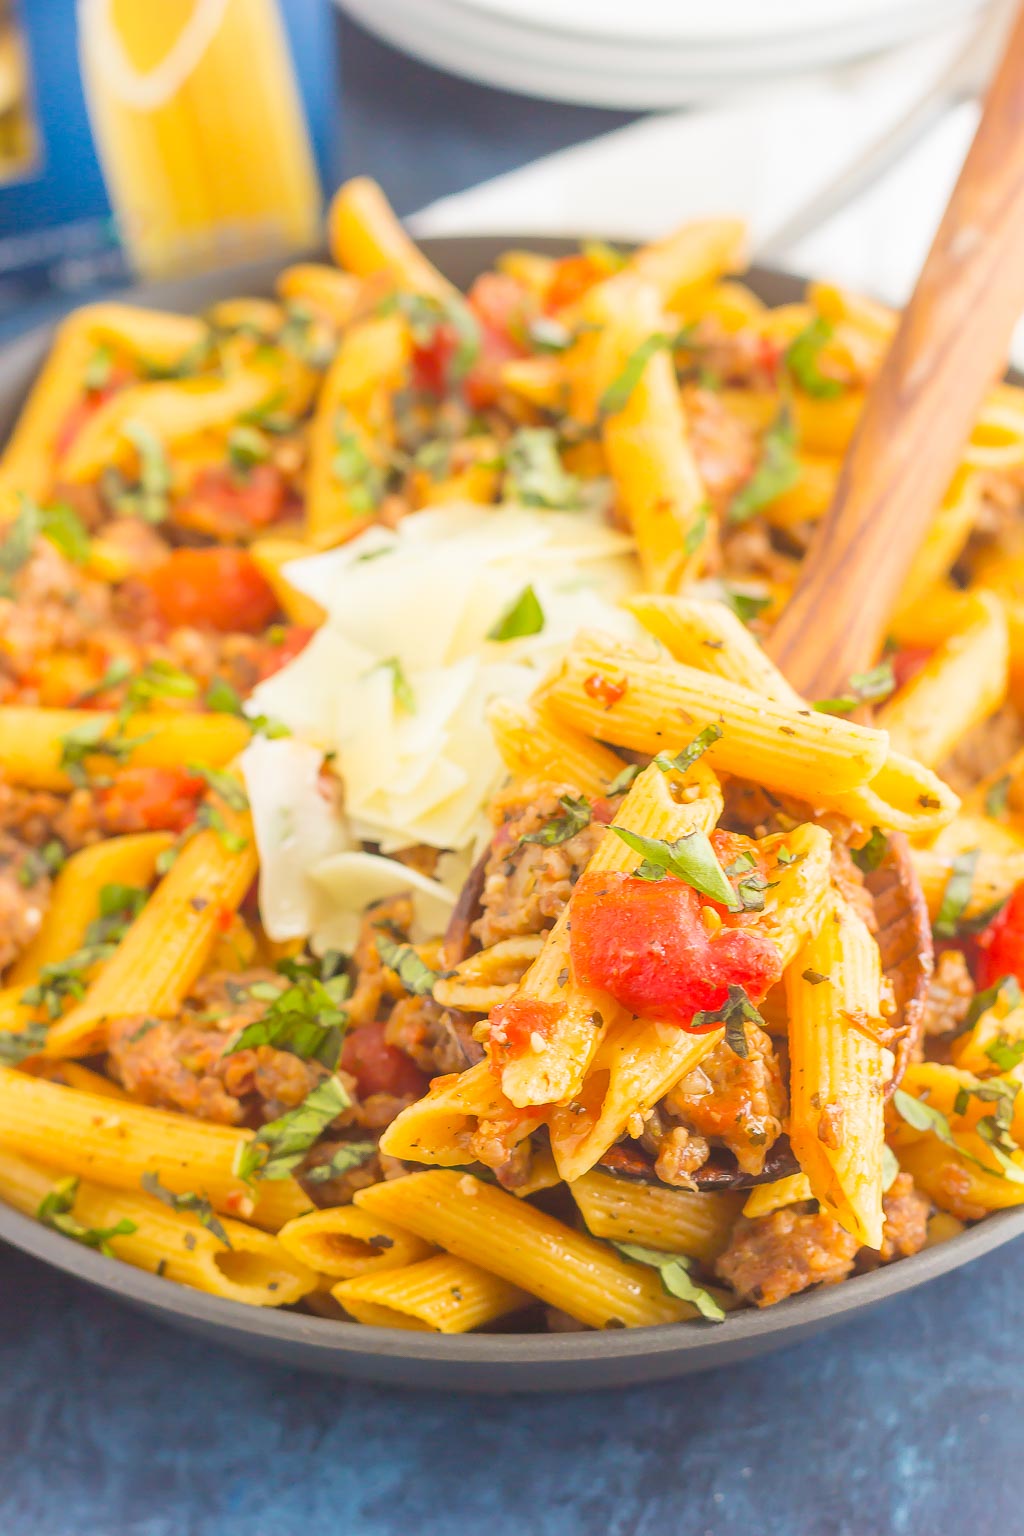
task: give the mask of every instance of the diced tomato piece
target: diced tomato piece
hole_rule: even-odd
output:
[[[480,355],[462,383],[466,400],[472,409],[483,409],[495,403],[500,393],[500,374],[502,365],[511,359],[528,355],[523,329],[529,299],[522,286],[506,274],[484,273],[475,281],[468,295],[468,302],[479,323],[481,347]]]
[[[921,671],[932,655],[931,649],[920,647],[903,647],[893,653],[890,658],[896,689],[901,689]]]
[[[442,396],[448,391],[451,363],[458,346],[458,339],[454,328],[446,323],[436,328],[428,345],[414,347],[412,359],[412,378],[414,389],[437,396]]]
[[[180,526],[192,529],[217,539],[236,538],[254,529],[264,528],[281,517],[289,506],[289,486],[281,470],[272,463],[260,463],[242,474],[227,466],[210,466],[200,471],[188,492],[175,507],[174,519]]]
[[[572,906],[571,953],[575,977],[585,985],[605,990],[633,1013],[690,1028],[696,1011],[718,1009],[727,999],[729,985],[740,985],[755,1004],[781,976],[781,959],[773,943],[762,934],[731,925],[731,913],[716,927],[703,921],[699,894],[683,881],[671,875],[654,882],[620,872],[584,874],[574,890]]]
[[[553,275],[544,298],[544,307],[550,313],[554,313],[579,301],[588,290],[609,275],[608,268],[580,253],[559,259],[555,264]]]
[[[263,681],[272,676],[297,657],[309,642],[315,632],[311,627],[298,625],[283,626],[283,634],[279,641],[266,640],[255,658],[258,671],[258,680]]]
[[[128,767],[115,771],[112,783],[99,791],[99,811],[104,830],[109,834],[162,830],[178,833],[184,830],[194,818],[197,803],[207,789],[204,780],[188,773],[182,768],[146,767]]]
[[[421,1095],[427,1086],[427,1078],[406,1054],[385,1040],[385,1022],[368,1023],[353,1030],[345,1037],[340,1062],[342,1069],[355,1077],[361,1099],[376,1093],[386,1093],[398,1096]]]
[[[980,989],[987,989],[1005,976],[1014,976],[1024,987],[1024,882],[1020,882],[1015,888],[1009,900],[977,937],[977,983]]]
[[[247,552],[230,548],[182,549],[174,550],[168,559],[140,578],[140,582],[153,594],[162,617],[172,626],[184,625],[211,628],[224,632],[236,631],[257,632],[265,628],[278,612],[278,603],[273,591]]]
[[[758,338],[756,354],[756,362],[759,369],[773,381],[779,370],[786,345],[778,338],[763,335]]]
[[[612,679],[596,673],[585,678],[583,685],[584,692],[591,698],[602,703],[606,709],[610,709],[623,698],[628,690],[628,678]]]
[[[564,1010],[560,1005],[523,996],[514,997],[492,1009],[490,1017],[491,1034],[495,1062],[520,1057],[531,1048],[534,1034],[545,1040],[549,1040]]]
[[[111,376],[110,381],[101,388],[85,392],[67,411],[55,435],[54,448],[58,460],[66,453],[83,428],[105,402],[118,392],[122,385],[130,380],[130,376],[125,370]]]

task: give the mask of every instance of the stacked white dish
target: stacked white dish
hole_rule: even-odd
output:
[[[820,0],[656,0],[465,0],[337,0],[346,12],[390,43],[441,68],[487,84],[552,99],[635,110],[671,107],[812,69],[822,69],[876,53],[928,34],[982,9],[982,0]]]

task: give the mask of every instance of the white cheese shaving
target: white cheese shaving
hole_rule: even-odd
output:
[[[306,746],[334,754],[333,767],[343,780],[346,815],[356,836],[377,842],[384,854],[416,842],[464,853],[487,835],[486,804],[505,774],[485,719],[488,705],[497,698],[525,699],[579,629],[596,627],[634,642],[644,634],[618,603],[638,586],[631,541],[591,513],[453,505],[407,516],[394,531],[375,527],[343,547],[288,564],[287,579],[326,608],[326,624],[299,657],[256,689],[246,709],[284,722]],[[540,632],[499,642],[487,635],[531,585],[545,619]],[[279,857],[260,889],[280,917],[272,886],[285,881],[291,910],[313,911],[295,895],[302,881],[281,872]],[[296,775],[291,794],[296,801],[309,793],[309,773]],[[263,767],[257,758],[250,770],[257,778]],[[357,865],[341,865],[348,881]]]

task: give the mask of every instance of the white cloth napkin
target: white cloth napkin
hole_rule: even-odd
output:
[[[416,234],[490,233],[600,235],[622,239],[651,237],[690,217],[729,211],[748,218],[754,248],[909,109],[946,71],[971,32],[960,26],[876,60],[831,75],[788,82],[712,108],[654,116],[432,204],[411,221]],[[793,270],[830,278],[896,303],[907,297],[959,170],[978,115],[975,103],[952,106],[913,151],[853,204],[791,251],[787,263]]]

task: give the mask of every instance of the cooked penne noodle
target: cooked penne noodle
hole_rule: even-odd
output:
[[[591,1327],[632,1326],[678,1320],[695,1315],[690,1304],[666,1295],[656,1272],[620,1258],[613,1250],[500,1190],[452,1170],[432,1170],[357,1192],[357,1206],[411,1229],[421,1237],[527,1291]]]
[[[400,1269],[379,1270],[333,1285],[331,1295],[359,1322],[387,1327],[458,1334],[482,1326],[532,1303],[533,1297],[516,1286],[461,1258],[444,1253]]]
[[[813,1198],[810,1181],[805,1173],[800,1172],[769,1183],[757,1184],[747,1197],[742,1208],[742,1214],[748,1218],[755,1218],[769,1214],[788,1205],[799,1203]]]
[[[243,1218],[273,1232],[309,1208],[310,1202],[293,1179],[264,1181],[251,1188],[233,1172],[241,1149],[253,1133],[44,1081],[0,1066],[0,1146],[66,1174],[73,1174],[111,1188],[131,1192],[138,1190],[143,1173],[155,1173],[173,1194],[196,1193],[207,1197],[218,1211]]]
[[[191,1212],[174,1210],[155,1198],[82,1180],[78,1181],[70,1214],[83,1228],[101,1231],[115,1229],[107,1241],[116,1258],[175,1282],[230,1300],[271,1307],[295,1304],[316,1286],[316,1273],[290,1255],[276,1238],[242,1222],[225,1218],[219,1225],[221,1236]],[[0,1150],[0,1199],[27,1215],[36,1215],[42,1203],[61,1181],[53,1169],[33,1163],[5,1149]],[[123,1223],[126,1231],[115,1231]]]
[[[570,1189],[591,1236],[635,1244],[667,1252],[685,1254],[710,1266],[728,1244],[729,1234],[743,1203],[743,1195],[727,1193],[703,1193],[614,1176],[596,1167],[571,1183]]]
[[[352,1205],[315,1210],[286,1223],[277,1234],[283,1247],[303,1264],[322,1275],[345,1280],[395,1269],[403,1269],[428,1257],[435,1251],[433,1245],[398,1227]]]
[[[893,1054],[879,1042],[883,1001],[879,949],[860,917],[838,897],[816,935],[805,945],[785,975],[790,1024],[791,1100],[790,1141],[815,1198],[843,1227],[869,1248],[882,1246],[883,1089],[892,1072]]]
[[[978,592],[975,599],[982,611],[978,621],[960,632],[949,635],[920,670],[891,700],[881,706],[876,717],[879,726],[888,731],[893,748],[932,768],[947,757],[961,737],[997,710],[1006,696],[1009,654],[1006,619],[996,598]]]
[[[443,300],[453,297],[456,291],[420,252],[401,226],[376,183],[365,177],[350,179],[336,193],[328,213],[328,237],[332,255],[339,266],[363,278],[383,273],[393,278],[399,286]]]
[[[543,949],[521,982],[511,1003],[553,1004],[557,1010],[547,1033],[534,1032],[522,1054],[509,1055],[498,1031],[492,1029],[490,1041],[505,1096],[518,1108],[566,1100],[578,1093],[602,1032],[622,1018],[624,1011],[607,994],[577,984],[572,974],[568,929],[572,909],[571,901],[546,939]],[[697,830],[710,831],[719,816],[722,802],[717,782],[701,761],[696,763],[685,776],[650,766],[634,782],[616,815],[616,824],[637,834],[674,840]],[[636,864],[636,855],[622,839],[605,834],[587,867],[591,872],[628,871]],[[689,800],[675,798],[676,793],[695,796]]]
[[[192,761],[219,768],[237,755],[249,741],[249,729],[242,719],[226,714],[136,712],[122,726],[110,712],[11,705],[0,707],[0,754],[8,780],[29,789],[68,790],[73,782],[62,763],[79,741],[96,748],[92,751],[75,751],[75,757],[83,756],[83,772],[109,773],[112,760],[103,751],[104,739],[116,739],[118,758],[135,767],[183,767]]]
[[[180,1007],[201,971],[225,923],[244,898],[257,873],[258,863],[249,815],[225,804],[218,812],[223,825],[199,832],[187,842],[112,956],[89,987],[85,995],[49,1032],[45,1052],[55,1056],[87,1056],[103,1045],[108,1019],[136,1015],[167,1017]]]
[[[534,706],[499,700],[489,705],[487,718],[503,761],[510,774],[518,778],[544,777],[571,785],[584,794],[601,796],[625,767],[624,760],[592,738],[562,723],[542,701]]]
[[[100,897],[104,886],[148,887],[153,879],[159,858],[171,845],[174,839],[166,832],[149,832],[113,838],[82,849],[68,860],[56,878],[49,908],[39,932],[8,971],[6,978],[8,985],[15,988],[26,987],[37,978],[43,967],[67,958],[84,943],[89,926],[100,914]]]

